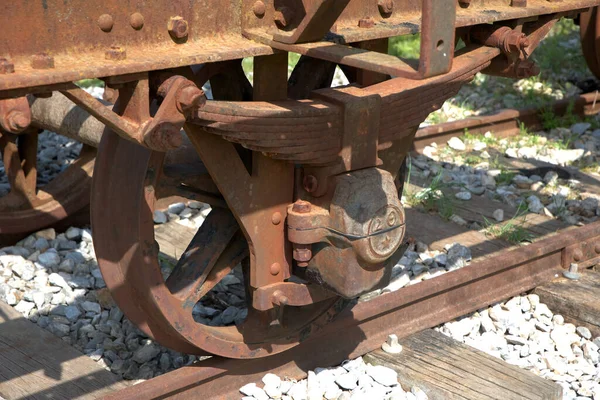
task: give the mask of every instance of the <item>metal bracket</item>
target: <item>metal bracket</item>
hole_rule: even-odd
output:
[[[322,0],[314,1],[304,2],[308,4],[305,16],[300,23],[294,30],[287,32],[280,30],[273,35],[273,39],[276,41],[289,44],[304,42],[312,42],[321,40],[329,31],[337,19],[346,7],[350,0]]]
[[[565,247],[562,257],[562,264],[564,268],[568,268],[573,263],[577,263],[579,268],[586,268],[594,265],[600,263],[600,236],[596,236],[582,241],[576,244]]]

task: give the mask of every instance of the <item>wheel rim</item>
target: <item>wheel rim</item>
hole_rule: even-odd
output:
[[[82,209],[89,204],[89,193],[96,149],[84,146],[78,158],[71,163],[68,167],[51,181],[42,187],[37,189],[37,150],[38,134],[33,132],[17,136],[5,133],[0,133],[0,149],[11,191],[6,195],[0,198],[0,234],[12,234],[35,231],[53,224]]]
[[[596,77],[600,79],[600,54],[598,50],[600,37],[600,24],[598,20],[600,17],[597,6],[584,13],[580,14],[580,32],[583,55],[590,70]]]

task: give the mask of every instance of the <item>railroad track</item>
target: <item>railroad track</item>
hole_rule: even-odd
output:
[[[471,264],[459,270],[354,304],[348,304],[347,308],[325,327],[319,335],[308,339],[289,351],[263,359],[235,360],[214,357],[177,370],[113,394],[107,398],[193,398],[209,394],[215,398],[240,398],[239,388],[248,383],[258,382],[266,372],[296,379],[304,378],[307,370],[340,363],[346,359],[364,355],[379,349],[391,332],[403,338],[556,280],[574,262],[584,269],[600,262],[600,221],[579,227],[567,227],[549,219],[533,219],[533,228],[540,237],[532,244],[525,246],[513,246],[444,221],[440,218],[407,209],[408,237],[430,244],[433,249],[442,249],[445,244],[455,241],[467,245],[474,254]],[[476,117],[423,128],[417,132],[414,149],[419,150],[431,142],[443,143],[452,137],[462,135],[465,129],[481,134],[490,131],[501,137],[519,134],[521,122],[532,130],[541,128],[539,109],[503,110],[491,116]],[[597,91],[554,103],[552,107],[558,117],[569,108],[579,116],[590,115],[600,112],[600,104],[596,105]],[[476,203],[471,211],[491,218],[491,209]],[[165,233],[169,228],[160,227]]]
[[[93,248],[101,275],[87,283],[104,282],[117,310],[145,335],[171,350],[192,355],[215,355],[209,360],[119,392],[118,397],[198,397],[202,391],[225,397],[266,369],[295,378],[314,365],[330,365],[377,348],[391,330],[403,337],[553,279],[574,262],[583,267],[598,260],[598,222],[572,229],[548,217],[529,218],[527,227],[539,235],[530,246],[517,247],[403,206],[398,195],[408,152],[435,140],[438,144],[467,126],[471,133],[491,129],[502,135],[514,131],[515,120],[535,126],[535,109],[514,115],[501,112],[496,115],[422,130],[413,144],[418,126],[478,73],[523,79],[540,73],[530,55],[561,18],[574,18],[580,24],[583,53],[590,70],[600,78],[600,0],[540,1],[378,1],[373,0],[242,2],[156,0],[150,3],[104,0],[98,8],[80,0],[12,3],[0,17],[6,35],[0,41],[7,49],[0,59],[0,141],[7,181],[0,197],[0,235],[37,231],[84,209],[90,201]],[[469,246],[475,258],[468,267],[367,300],[372,291],[389,283],[395,263],[402,257],[408,228],[408,244],[417,239],[436,248],[453,239]],[[176,195],[210,204],[212,209],[167,273],[163,273],[153,218],[158,198]],[[71,165],[40,189],[37,165],[38,133],[46,128],[86,144]],[[216,292],[229,274],[241,271],[235,289],[246,313],[233,325],[195,317],[193,311]],[[419,59],[407,60],[387,54],[388,38],[420,32]],[[110,105],[83,91],[74,81],[84,78],[102,79]],[[490,212],[483,203],[474,201],[456,211],[479,218]],[[93,347],[103,337],[77,331],[71,339]],[[340,66],[351,85],[331,88],[333,72]],[[596,111],[595,95],[590,108],[590,98],[576,100],[576,112]],[[38,301],[18,301],[28,312],[45,307],[46,296]],[[241,66],[245,57],[254,57],[252,84]],[[288,52],[302,55],[288,77]],[[80,306],[88,313],[102,314],[100,303]],[[53,327],[63,338],[72,331],[66,322]],[[60,254],[46,254],[46,263],[60,262]],[[9,289],[12,301],[25,291]],[[202,90],[210,82],[212,100]],[[18,342],[20,329],[14,329],[12,339]],[[8,36],[24,30],[18,41]]]
[[[438,217],[422,214],[412,209],[407,209],[408,237],[430,244],[433,249],[442,249],[445,244],[457,241],[470,247],[474,257],[470,265],[459,270],[364,301],[348,304],[347,308],[325,327],[318,336],[312,337],[289,351],[263,359],[237,360],[214,357],[196,363],[111,394],[106,398],[195,398],[210,393],[213,398],[240,398],[239,388],[248,383],[260,381],[266,371],[296,379],[304,378],[307,370],[329,365],[336,365],[344,360],[377,351],[390,333],[405,338],[504,299],[530,290],[555,280],[574,261],[584,268],[600,262],[600,223],[568,228],[548,219],[534,219],[531,223],[539,236],[546,236],[527,246],[512,246],[444,221]],[[421,128],[416,135],[413,149],[418,152],[433,141],[441,145],[452,137],[463,135],[465,130],[481,134],[490,131],[499,138],[519,134],[521,122],[530,130],[541,129],[540,108],[529,108],[520,110],[502,110],[492,115],[472,118]],[[568,111],[580,117],[596,114],[600,111],[600,104],[596,105],[598,93],[593,92],[553,103],[550,107],[558,117]],[[186,249],[180,247],[192,239],[193,231],[180,225],[162,225],[157,227],[162,233],[158,239],[162,249],[166,237],[173,236],[173,242],[163,248],[179,247],[179,254]],[[491,219],[491,209],[477,202],[472,213],[479,213]]]

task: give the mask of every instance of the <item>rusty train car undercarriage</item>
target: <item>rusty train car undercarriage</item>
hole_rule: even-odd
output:
[[[140,329],[164,345],[183,352],[255,359],[285,351],[320,331],[361,294],[387,284],[392,267],[404,251],[405,216],[400,199],[402,166],[420,123],[479,72],[521,79],[540,72],[529,56],[560,17],[577,18],[581,22],[583,50],[591,70],[600,77],[598,0],[346,0],[128,1],[39,0],[4,4],[0,21],[0,150],[11,191],[0,199],[0,234],[11,234],[43,228],[86,206],[90,198],[95,250],[105,280],[119,306]],[[167,280],[162,279],[152,217],[157,197],[175,194],[210,203],[213,209]],[[249,313],[244,324],[219,328],[196,323],[191,316],[194,305],[240,262],[244,272]],[[53,181],[39,190],[36,185],[37,133],[46,128],[85,143],[79,158]],[[411,61],[387,55],[388,37],[421,34],[420,58]],[[106,84],[105,101],[95,99],[73,83],[84,78],[100,78]],[[338,64],[351,82],[350,86],[330,88]],[[254,56],[253,84],[247,80],[240,61]],[[288,79],[288,52],[302,55]],[[208,100],[201,88],[209,81],[214,98]]]

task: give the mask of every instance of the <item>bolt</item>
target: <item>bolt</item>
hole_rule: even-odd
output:
[[[7,59],[5,58],[0,57],[0,74],[7,74],[14,73],[14,64]]]
[[[396,354],[400,353],[403,349],[401,345],[399,344],[397,335],[393,334],[389,334],[387,340],[382,345],[382,350],[387,353],[392,354]]]
[[[185,39],[188,35],[188,22],[180,16],[171,17],[168,23],[168,29],[169,33],[173,38],[178,39]]]
[[[292,211],[298,213],[309,213],[311,209],[311,203],[308,202],[303,200],[298,200],[293,204],[292,209]]]
[[[373,19],[371,18],[363,18],[358,21],[358,26],[361,28],[370,28],[374,27],[375,24]]]
[[[130,24],[133,29],[138,30],[142,29],[142,28],[144,24],[144,19],[143,15],[137,12],[130,15]]]
[[[570,263],[569,270],[563,270],[563,276],[571,280],[578,280],[581,276],[578,272],[578,264],[574,263]]]
[[[389,17],[393,13],[394,5],[394,1],[392,0],[379,0],[378,3],[378,7],[381,14],[385,17]]]
[[[275,212],[272,216],[271,220],[274,225],[278,225],[281,223],[282,217],[281,213],[279,212]]]
[[[271,275],[275,276],[279,274],[281,270],[281,265],[278,263],[273,263],[270,267],[270,271]]]
[[[317,190],[318,186],[318,181],[316,177],[312,175],[305,175],[303,179],[303,186],[306,191],[306,192],[311,193],[315,192]]]
[[[9,129],[11,133],[17,133],[21,132],[27,128],[30,124],[31,120],[24,114],[20,111],[14,110],[7,114],[6,120],[6,124]]]
[[[195,86],[192,85],[182,88],[178,94],[177,101],[177,106],[179,111],[183,113],[184,112],[201,107],[206,103],[206,97],[204,91]]]
[[[102,14],[98,19],[97,23],[101,30],[105,32],[110,32],[112,29],[114,25],[114,20],[112,16],[108,14]]]
[[[307,267],[310,260],[311,260],[312,256],[311,246],[309,245],[294,244],[293,255],[294,260],[296,260],[299,267]]]
[[[284,6],[277,9],[274,14],[274,21],[280,30],[290,25],[294,15],[292,9]]]
[[[54,58],[46,53],[38,53],[40,54],[35,54],[32,58],[31,65],[33,69],[50,69],[54,68]]]
[[[281,291],[277,290],[273,293],[273,304],[281,306],[286,306],[289,302],[289,300]]]
[[[583,259],[583,253],[581,249],[576,249],[573,253],[573,259],[576,261],[582,261]]]
[[[105,52],[105,59],[115,61],[121,61],[126,59],[126,50],[118,46],[111,46],[111,48]]]
[[[264,3],[264,2],[259,0],[255,2],[252,9],[256,17],[260,18],[264,17],[264,16],[266,12],[266,7]]]
[[[527,7],[527,0],[512,0],[511,6],[514,7]]]

